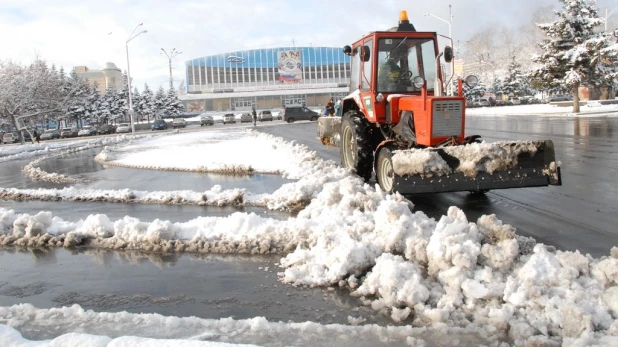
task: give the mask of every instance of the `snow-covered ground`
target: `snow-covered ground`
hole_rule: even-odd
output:
[[[267,321],[259,317],[246,321],[164,317],[157,315],[83,311],[79,306],[54,309],[37,309],[28,304],[0,308],[0,345],[33,345],[12,328],[35,331],[52,326],[61,336],[48,345],[152,345],[164,343],[174,345],[209,345],[204,339],[225,343],[265,344],[272,338],[285,344],[310,344],[314,341],[333,341],[346,334],[366,342],[381,336],[418,347],[435,342],[435,335],[473,334],[489,345],[499,346],[503,340],[520,345],[618,346],[618,248],[612,248],[612,254],[596,259],[578,252],[563,252],[516,234],[516,226],[505,225],[493,214],[470,222],[462,210],[452,206],[446,215],[436,220],[413,208],[412,203],[399,195],[388,195],[330,161],[323,160],[305,146],[251,131],[224,130],[192,133],[176,133],[156,138],[147,138],[107,147],[97,159],[105,164],[164,170],[198,170],[246,174],[261,172],[283,175],[291,180],[272,194],[253,195],[248,192],[222,191],[217,186],[206,192],[168,192],[173,198],[206,202],[219,199],[238,204],[260,201],[265,208],[299,211],[296,217],[281,220],[240,212],[224,217],[203,217],[180,223],[161,220],[143,221],[128,216],[114,221],[104,215],[91,215],[78,222],[69,222],[46,211],[30,215],[0,208],[0,244],[24,246],[73,246],[88,243],[90,247],[155,251],[281,254],[279,280],[289,285],[339,287],[348,290],[378,312],[389,315],[396,322],[406,321],[409,326],[384,328],[364,325],[350,312],[349,326],[324,326],[311,322],[299,324]],[[103,199],[107,196],[126,202],[171,198],[163,192],[98,192],[69,188],[63,191],[2,189],[3,194],[57,197],[72,196],[78,200]],[[309,340],[289,340],[306,333]]]
[[[510,115],[514,116],[519,115],[559,116],[582,117],[592,116],[596,117],[603,116],[618,116],[618,105],[602,105],[591,102],[590,106],[586,105],[580,107],[580,113],[576,114],[572,113],[572,106],[564,107],[554,106],[550,104],[517,105],[509,106],[472,108],[466,109],[466,116],[481,116]]]

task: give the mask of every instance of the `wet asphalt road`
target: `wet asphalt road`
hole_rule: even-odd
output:
[[[232,317],[239,319],[263,316],[270,320],[313,321],[324,323],[347,323],[347,316],[364,317],[368,323],[393,324],[389,318],[379,316],[346,293],[324,289],[292,288],[276,281],[278,257],[262,257],[171,255],[81,249],[27,250],[3,249],[0,253],[0,307],[25,302],[44,308],[76,304],[98,311],[156,312],[167,315],[213,318]],[[501,220],[516,227],[519,234],[533,237],[539,241],[566,250],[579,250],[597,257],[608,254],[611,247],[618,244],[616,211],[618,207],[617,181],[618,157],[616,153],[618,118],[501,117],[468,117],[467,134],[481,134],[486,141],[552,139],[562,168],[563,186],[492,191],[485,196],[456,193],[410,196],[417,208],[436,219],[445,214],[449,206],[460,206],[472,222],[484,214],[495,213]],[[273,175],[239,177],[102,167],[91,160],[98,150],[91,150],[77,155],[44,162],[40,167],[46,171],[64,173],[97,179],[84,187],[103,189],[171,190],[188,189],[197,191],[209,189],[216,183],[225,188],[243,188],[256,193],[273,191],[286,181]],[[148,221],[158,218],[181,222],[200,216],[226,216],[236,211],[253,212],[276,218],[289,218],[288,214],[278,214],[257,209],[93,203],[0,201],[0,206],[31,214],[45,209],[64,219],[78,220],[92,213],[105,213],[113,220],[129,215]],[[316,123],[306,122],[291,124],[276,123],[257,126],[258,130],[302,143],[317,151],[321,157],[339,162],[339,149],[321,145],[316,137]],[[61,188],[65,185],[28,181],[20,171],[30,160],[0,163],[0,186],[20,188]],[[189,128],[183,131],[207,131],[211,129]]]
[[[476,221],[481,215],[494,214],[505,223],[512,224],[520,235],[535,237],[538,242],[553,245],[562,250],[578,250],[596,257],[608,255],[611,248],[618,245],[618,118],[593,117],[501,116],[467,117],[466,135],[479,134],[487,142],[510,140],[553,140],[555,147],[556,159],[561,162],[563,185],[538,188],[527,188],[491,191],[484,196],[472,195],[466,192],[416,195],[407,197],[415,203],[417,209],[437,219],[446,214],[449,206],[458,206],[465,212],[470,221]],[[278,127],[264,127],[259,130],[307,145],[324,158],[340,162],[339,149],[322,146],[316,137],[315,123],[299,123],[292,126]]]

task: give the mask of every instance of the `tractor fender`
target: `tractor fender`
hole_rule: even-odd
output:
[[[379,143],[374,152],[373,160],[373,164],[374,172],[376,172],[377,162],[378,153],[379,153],[381,149],[387,146],[392,145],[397,147],[397,142],[393,140],[389,139],[388,139]]]

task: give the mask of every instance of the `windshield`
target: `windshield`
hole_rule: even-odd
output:
[[[400,93],[411,92],[420,92],[421,88],[415,88],[412,82],[416,76],[422,77],[427,83],[427,91],[433,91],[436,76],[435,67],[435,51],[434,40],[429,38],[420,39],[402,38],[386,38],[378,40],[378,92]]]
[[[120,123],[120,125],[118,126],[125,127],[126,126],[127,127],[130,125],[127,123]]]

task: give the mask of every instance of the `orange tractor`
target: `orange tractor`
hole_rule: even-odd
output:
[[[458,79],[458,96],[446,96],[444,90],[448,82],[443,70],[441,59],[452,64],[453,50],[447,45],[442,53],[438,48],[438,35],[434,32],[418,32],[408,20],[406,11],[401,11],[399,26],[386,31],[372,32],[344,49],[344,53],[351,58],[350,94],[342,100],[342,117],[319,117],[318,122],[318,135],[324,143],[340,145],[341,165],[352,170],[367,181],[374,175],[383,191],[406,194],[463,191],[480,192],[496,189],[561,185],[560,169],[556,163],[552,141],[522,141],[487,143],[480,140],[480,136],[464,136],[466,102],[462,92],[463,81]],[[475,76],[468,76],[465,81],[471,88],[479,81]]]

